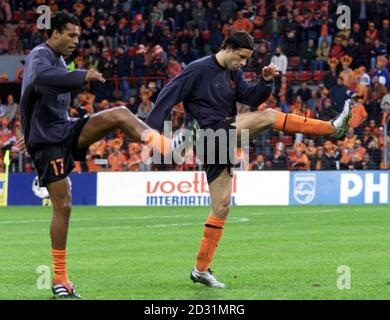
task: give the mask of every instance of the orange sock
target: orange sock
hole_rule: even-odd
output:
[[[66,266],[66,250],[60,250],[52,249],[53,262],[54,276],[53,283],[56,284],[61,283],[63,284],[69,281],[68,278]]]
[[[148,145],[153,149],[157,150],[163,155],[168,155],[171,151],[171,140],[163,135],[162,135],[156,131],[151,129],[146,131],[144,142]]]
[[[219,218],[213,215],[210,215],[207,220],[205,225],[203,238],[201,242],[201,245],[197,255],[196,269],[200,271],[206,271],[209,267],[213,257],[215,251],[219,241],[223,233],[223,227],[225,223],[225,219]]]
[[[279,111],[274,124],[274,128],[280,131],[288,133],[299,133],[318,136],[329,135],[334,134],[335,130],[334,126],[332,125],[330,121],[325,121],[308,118],[296,115],[297,114],[286,114]]]

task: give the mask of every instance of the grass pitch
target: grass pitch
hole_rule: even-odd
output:
[[[390,210],[388,206],[326,206],[306,207],[236,207],[232,210],[212,266],[219,280],[228,284],[228,289],[213,289],[191,282],[189,277],[203,232],[203,224],[209,211],[208,207],[77,207],[73,209],[68,242],[68,270],[71,280],[84,299],[248,299],[252,300],[271,299],[390,299]],[[52,295],[50,289],[37,289],[37,268],[42,265],[51,266],[49,230],[51,207],[9,207],[0,209],[0,299],[49,299]],[[338,277],[345,275],[336,271],[342,265],[350,267],[350,289],[337,289]]]

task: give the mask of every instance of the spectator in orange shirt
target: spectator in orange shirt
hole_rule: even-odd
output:
[[[360,152],[359,152],[354,148],[353,152],[352,153],[351,162],[349,165],[348,169],[351,170],[358,169],[362,169],[363,165],[363,161],[364,157],[363,158]]]
[[[119,136],[120,137],[113,138],[115,139],[108,140],[106,145],[108,148],[112,148],[108,151],[110,152],[112,152],[116,149],[120,149],[122,147],[123,143],[123,138]]]
[[[291,169],[294,170],[308,170],[309,168],[309,160],[307,156],[303,151],[301,148],[297,148],[297,149],[293,155],[291,156],[290,161]]]
[[[240,9],[237,13],[237,18],[234,22],[232,26],[232,30],[235,31],[245,31],[243,32],[251,33],[253,29],[253,25],[251,21],[247,18],[244,17],[244,12],[241,10]]]
[[[3,155],[1,151],[0,152],[0,172],[5,172],[5,170],[3,160],[4,155]]]
[[[361,159],[362,160],[363,160],[366,153],[366,147],[365,149],[362,145],[362,141],[358,139],[356,139],[354,147],[354,152],[359,154]]]
[[[124,171],[125,166],[127,162],[127,160],[125,156],[121,153],[119,148],[115,148],[113,152],[108,157],[108,166],[110,171]]]
[[[222,28],[222,32],[225,38],[230,35],[233,31],[233,27],[234,19],[231,17],[229,17],[228,21],[225,23],[224,24]]]
[[[106,141],[103,139],[101,139],[90,146],[89,149],[92,155],[97,158],[103,158],[103,157],[105,153],[106,145]]]
[[[348,146],[345,146],[342,151],[342,155],[340,161],[341,169],[348,169],[349,164],[351,163],[352,157],[353,148]]]
[[[356,142],[353,148],[348,147],[344,148],[342,157],[340,161],[342,169],[346,169],[350,170],[361,169],[364,156],[362,156],[362,151],[359,146],[358,144],[356,148]],[[361,140],[355,140],[357,141],[355,142],[359,141]]]
[[[371,40],[372,43],[377,39],[379,38],[379,34],[377,28],[376,30],[374,22],[369,22],[368,25],[368,30],[366,30],[365,35],[367,37]]]
[[[130,155],[126,165],[127,165],[127,170],[132,171],[140,171],[140,166],[141,160],[140,153],[135,153]]]
[[[81,173],[82,171],[80,163],[80,161],[75,161],[75,166],[73,170],[71,171],[74,173]]]
[[[355,142],[356,138],[357,140],[357,135],[355,133],[354,129],[351,127],[349,127],[347,133],[347,134],[344,140],[344,146],[352,148],[354,146]]]
[[[317,149],[315,146],[314,140],[312,139],[308,139],[307,142],[306,150],[306,154],[310,162],[310,169],[314,170],[316,165]]]
[[[379,129],[376,125],[375,120],[371,119],[368,124],[369,125],[365,127],[365,131],[367,129],[370,134],[370,135],[374,135],[374,136],[378,137],[379,133]]]
[[[311,109],[305,104],[304,103],[301,109],[301,113],[307,118],[314,118],[314,115]]]
[[[290,106],[289,111],[290,113],[297,114],[302,116],[303,115],[301,110],[302,108],[303,103],[302,99],[300,95],[297,95],[295,98],[295,99],[294,103]]]
[[[363,134],[363,127],[362,125],[367,118],[367,113],[365,108],[363,104],[361,103],[356,103],[352,108],[352,116],[348,123],[350,127],[354,128],[356,133],[359,138],[361,138]]]
[[[127,161],[127,170],[132,171],[140,171],[141,155],[141,147],[139,143],[131,142],[128,144],[128,148],[129,158]]]

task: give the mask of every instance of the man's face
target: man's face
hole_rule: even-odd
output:
[[[231,48],[227,49],[226,64],[227,69],[232,71],[236,71],[242,67],[246,65],[247,61],[251,56],[253,52],[253,50],[248,49],[244,48],[238,49],[229,49]]]
[[[61,34],[58,30],[54,31],[53,35],[56,45],[56,47],[60,54],[64,56],[65,57],[69,56],[76,48],[79,41],[78,39],[80,35],[80,28],[74,24],[68,23],[64,29]]]

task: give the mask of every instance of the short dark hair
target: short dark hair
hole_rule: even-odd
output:
[[[240,49],[244,48],[245,49],[254,50],[255,48],[255,44],[254,40],[252,36],[246,32],[242,32],[238,31],[234,32],[227,37],[225,39],[222,44],[221,49],[225,49],[229,48],[234,49]]]
[[[64,29],[65,29],[67,24],[70,23],[78,26],[80,25],[79,20],[74,14],[70,13],[65,10],[63,10],[55,13],[51,18],[51,28],[47,30],[48,37],[50,38],[54,31],[54,30],[58,30],[61,34]]]

